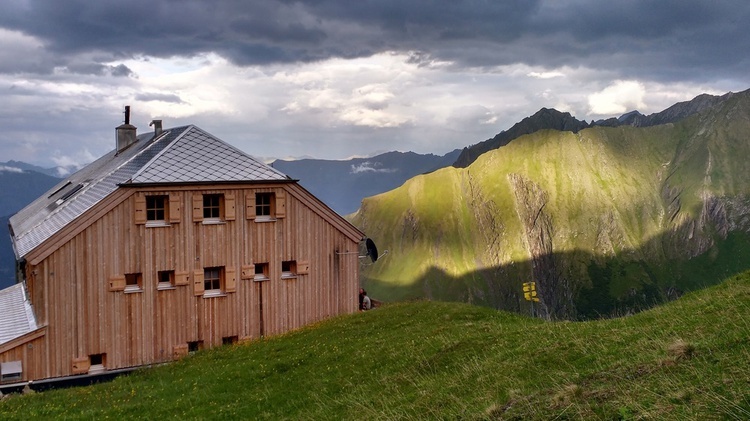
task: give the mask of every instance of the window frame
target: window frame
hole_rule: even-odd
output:
[[[145,195],[146,226],[163,226],[169,224],[169,195]],[[154,202],[161,200],[161,206]],[[158,218],[158,213],[161,212],[162,218]],[[153,212],[155,218],[151,218]]]
[[[254,263],[254,273],[253,280],[258,282],[262,281],[266,281],[270,279],[269,274],[269,262],[263,262],[259,263]]]
[[[255,192],[255,221],[271,221],[276,219],[275,210],[275,192]]]
[[[224,194],[220,193],[208,193],[203,195],[202,204],[203,224],[219,223],[225,221],[224,202]],[[212,201],[210,200],[216,198],[216,203],[207,203],[207,200]]]
[[[287,260],[281,262],[281,279],[292,279],[297,278],[297,267],[296,260]]]
[[[21,381],[23,377],[23,362],[20,360],[16,360],[14,361],[9,361],[0,363],[0,383],[9,383]]]
[[[105,371],[107,367],[107,353],[101,353],[99,354],[89,354],[89,368],[88,373],[92,374],[100,372]]]
[[[124,275],[125,281],[124,292],[126,293],[143,292],[143,277],[141,272],[134,272],[132,273],[127,273]]]
[[[188,341],[187,344],[187,350],[188,354],[193,354],[203,349],[204,348],[204,344],[203,340],[198,340],[194,341]]]
[[[224,295],[225,291],[225,272],[224,267],[217,266],[215,267],[208,267],[204,268],[204,276],[203,280],[204,288],[203,296],[206,297]],[[211,277],[207,276],[212,272],[216,272],[216,277]],[[218,286],[218,288],[214,288],[214,286]],[[211,285],[211,288],[207,287]]]
[[[162,290],[175,289],[175,270],[161,270],[157,272],[157,289]]]

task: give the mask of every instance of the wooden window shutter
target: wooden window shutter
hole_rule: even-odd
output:
[[[204,294],[204,273],[203,268],[199,270],[195,270],[193,276],[194,295],[198,296]]]
[[[134,214],[135,218],[135,224],[145,224],[147,219],[146,204],[146,200],[145,196],[141,195],[135,195],[135,210]]]
[[[192,199],[192,216],[193,222],[199,222],[203,221],[203,195],[199,193],[194,193]]]
[[[72,358],[72,374],[84,374],[89,372],[90,366],[90,361],[89,357],[81,357],[77,358]]]
[[[235,220],[236,213],[235,204],[235,196],[231,194],[224,194],[224,219],[228,221]]]
[[[306,261],[299,261],[296,263],[297,267],[297,274],[300,275],[305,275],[309,274],[309,268],[310,264],[309,261],[305,260]]]
[[[173,359],[178,359],[186,356],[190,353],[189,352],[188,344],[184,343],[186,344],[181,344],[173,346]]]
[[[169,223],[179,223],[181,216],[181,193],[174,193],[169,195]]]
[[[175,274],[175,286],[181,286],[188,285],[188,281],[189,273],[186,271],[176,271]]]
[[[245,211],[246,219],[254,220],[256,216],[256,202],[255,193],[251,191],[245,191]]]
[[[234,267],[226,267],[224,273],[225,271],[225,292],[229,293],[236,292],[236,272]]]
[[[242,265],[241,270],[241,279],[245,280],[250,279],[254,279],[255,271],[255,265],[251,264],[249,265]]]
[[[125,276],[121,275],[116,275],[118,276],[113,276],[109,278],[109,291],[123,291],[125,288],[126,283]]]
[[[275,194],[276,203],[275,214],[276,218],[284,218],[286,215],[286,195],[284,190],[278,190]]]

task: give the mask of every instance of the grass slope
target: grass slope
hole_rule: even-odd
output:
[[[547,322],[481,307],[455,303],[421,302],[393,304],[374,311],[336,318],[289,334],[252,343],[198,352],[176,363],[141,371],[105,384],[12,397],[0,402],[0,419],[114,418],[342,419],[677,419],[749,419],[750,411],[750,273],[745,273],[714,287],[684,296],[675,302],[626,318],[580,322]]]

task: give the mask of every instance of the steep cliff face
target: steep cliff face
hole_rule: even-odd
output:
[[[464,301],[524,312],[530,305],[522,299],[521,283],[536,281],[544,317],[567,318],[632,311],[718,281],[732,272],[750,267],[750,159],[750,92],[731,95],[718,104],[679,122],[644,128],[628,126],[586,128],[577,133],[553,130],[539,131],[483,155],[466,168],[447,168],[410,180],[398,189],[365,200],[363,208],[352,219],[383,248],[391,251],[387,259],[364,269],[367,284],[384,299],[425,297]]]
[[[569,317],[575,314],[572,302],[572,292],[567,280],[563,276],[559,259],[555,254],[553,244],[554,232],[554,226],[551,215],[545,209],[549,200],[548,194],[535,183],[518,174],[509,174],[508,176],[514,195],[517,214],[523,226],[524,240],[532,266],[533,277],[540,300],[541,313],[545,318],[558,319]]]

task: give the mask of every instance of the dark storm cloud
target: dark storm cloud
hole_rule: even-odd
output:
[[[37,0],[19,1],[9,0],[0,5],[0,26],[35,36],[43,41],[48,51],[60,56],[73,53],[107,52],[110,61],[141,55],[167,57],[216,52],[241,65],[320,60],[332,57],[355,58],[385,51],[417,52],[413,57],[424,65],[433,60],[454,62],[455,66],[489,66],[522,63],[550,68],[567,65],[609,70],[624,77],[640,77],[655,80],[697,80],[744,76],[750,64],[750,33],[744,26],[750,19],[750,4],[744,0],[709,2],[698,0],[628,1],[606,2],[594,0],[436,1],[383,0],[251,1],[218,0],[154,1],[75,0],[59,2]]]
[[[185,102],[177,95],[170,94],[152,93],[143,93],[135,95],[135,99],[138,101],[148,102],[151,101],[156,101],[172,103],[179,104]]]
[[[82,75],[103,76],[109,75],[117,77],[127,77],[135,75],[130,68],[123,64],[121,64],[114,66],[91,62],[85,63],[70,63],[63,67],[70,73]]]

